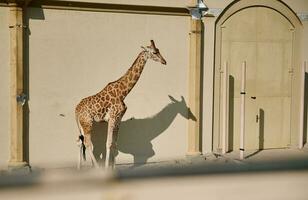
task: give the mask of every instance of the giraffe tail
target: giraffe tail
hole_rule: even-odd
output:
[[[81,143],[80,149],[83,160],[86,161],[86,148],[84,142],[84,137],[81,133],[79,136],[79,141],[80,139]]]
[[[80,133],[78,138],[77,141],[79,143],[80,147],[80,157],[82,156],[83,161],[86,161],[86,147],[84,141],[84,137],[81,130],[79,119],[79,116],[78,118],[76,114],[76,120],[78,127]]]

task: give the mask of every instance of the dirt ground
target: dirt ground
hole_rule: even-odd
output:
[[[260,163],[281,162],[291,160],[308,160],[308,144],[302,149],[291,148],[293,149],[272,149],[256,151],[246,151],[244,155],[245,159],[240,161],[239,151],[234,151],[223,155],[211,153],[204,155],[193,157],[187,157],[182,159],[178,159],[167,161],[155,162],[151,162],[144,165],[137,166],[127,164],[117,165],[116,168],[121,171],[124,170],[136,170],[134,171],[149,169],[162,169],[166,168],[175,167],[184,168],[190,166],[205,166],[216,164],[227,164],[225,163],[236,165],[252,165],[255,163]]]

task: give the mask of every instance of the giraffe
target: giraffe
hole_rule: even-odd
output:
[[[80,148],[79,157],[77,168],[80,169],[82,160],[85,160],[85,155],[86,149],[89,149],[89,155],[94,166],[94,167],[98,168],[99,166],[93,153],[93,144],[91,138],[92,125],[94,121],[99,122],[106,121],[108,124],[106,148],[105,169],[109,167],[110,159],[117,147],[116,144],[117,143],[118,131],[121,120],[126,111],[127,107],[124,102],[125,97],[128,95],[139,79],[146,63],[149,58],[166,66],[166,61],[160,53],[153,40],[151,40],[151,45],[145,47],[141,46],[142,50],[132,65],[122,77],[115,81],[107,84],[101,91],[94,95],[82,99],[75,109],[75,116],[80,134],[77,141]]]

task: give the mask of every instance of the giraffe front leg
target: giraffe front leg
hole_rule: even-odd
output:
[[[116,166],[115,165],[115,152],[117,149],[117,139],[119,127],[122,118],[125,113],[126,109],[126,107],[124,103],[120,104],[118,104],[114,106],[114,109],[108,123],[108,129],[106,147],[106,154],[105,167],[108,168],[109,168],[110,164],[110,159],[111,157],[113,161],[112,163],[112,167]]]
[[[91,158],[92,163],[92,167],[94,165],[95,168],[99,168],[98,162],[97,161],[93,153],[93,151],[94,147],[91,139],[91,135],[90,134],[86,134],[85,137],[86,145],[86,149],[88,149],[90,158]]]
[[[108,123],[108,129],[106,145],[106,154],[105,167],[106,169],[109,168],[110,164],[110,158],[113,158],[113,151],[115,147],[114,135],[116,127],[115,126],[115,120],[111,120],[111,118]]]
[[[89,152],[90,152],[90,156],[92,161],[92,167],[94,165],[95,168],[99,168],[99,165],[93,153],[93,144],[92,146]]]

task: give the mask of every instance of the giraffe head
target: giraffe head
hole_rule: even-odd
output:
[[[168,64],[167,63],[166,61],[160,53],[158,48],[155,45],[154,41],[152,39],[151,41],[151,45],[146,47],[142,47],[147,54],[148,58],[154,60],[154,61],[162,63],[164,65]]]

